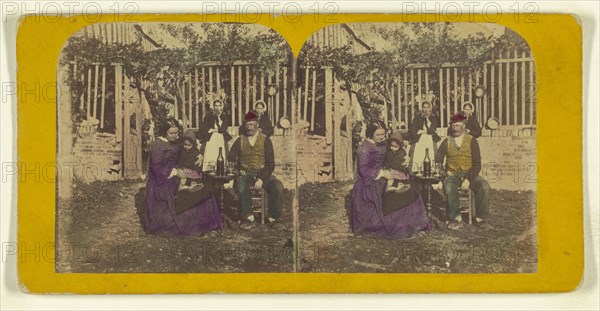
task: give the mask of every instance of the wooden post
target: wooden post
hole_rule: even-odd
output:
[[[220,68],[219,67],[215,67],[216,76],[215,81],[216,87],[216,91],[214,91],[218,94],[220,94],[221,86],[220,72]]]
[[[256,70],[253,70],[252,79],[252,101],[250,104],[252,105],[256,102],[257,98],[257,87],[256,89],[257,83],[257,75]],[[248,108],[248,110],[251,110],[251,106],[249,104]]]
[[[201,88],[202,92],[202,102],[200,106],[201,106],[202,114],[202,118],[203,120],[206,114],[206,82],[206,72],[205,67],[202,67],[201,70],[202,84]]]
[[[208,92],[212,94],[212,95],[210,98],[210,108],[211,110],[213,106],[214,96],[213,74],[213,68],[211,65],[209,68],[208,66],[208,71],[209,87]]]
[[[499,124],[502,125],[503,123],[503,97],[504,93],[503,84],[504,79],[503,78],[503,65],[502,63],[498,63],[498,112]]]
[[[521,82],[522,87],[521,88],[521,124],[523,125],[527,124],[525,119],[526,117],[525,113],[526,109],[526,86],[527,88],[525,72],[526,74],[526,63],[527,62],[524,61],[520,62]],[[525,52],[522,53],[522,58],[525,58],[526,56]]]
[[[411,120],[409,120],[408,113],[409,100],[408,91],[408,84],[407,69],[403,69],[403,90],[404,96],[403,100],[405,104],[404,107],[404,115],[403,120],[406,126],[408,126],[408,125]]]
[[[529,107],[529,113],[530,111],[529,120],[529,124],[532,125],[534,124],[534,117],[533,119],[534,111],[534,107],[536,104],[535,96],[536,92],[535,87],[536,85],[534,79],[534,74],[533,69],[534,71],[535,64],[532,60],[529,63],[529,80],[530,90],[528,95],[530,96],[529,101],[530,102]]]
[[[97,119],[97,109],[98,95],[98,91],[99,71],[99,65],[96,64],[95,66],[94,75],[94,92],[93,109],[93,113],[90,114],[92,117]]]
[[[401,80],[400,75],[399,73],[396,77],[397,85],[397,118],[398,126],[399,128],[402,121],[402,108],[401,101],[402,103],[401,90],[400,82]],[[349,93],[349,97],[352,104],[352,95],[353,94]],[[352,112],[352,109],[350,109],[350,112]],[[349,107],[352,108],[352,107],[353,106]],[[352,116],[352,114],[349,115]]]
[[[194,87],[194,100],[196,107],[196,118],[195,126],[193,127],[199,128],[201,120],[200,119],[200,114],[201,104],[199,101],[198,96],[199,88],[198,73],[198,69],[197,64],[194,69],[194,75],[195,77],[194,82],[195,80]]]
[[[88,119],[91,115],[90,113],[91,107],[91,92],[92,94],[91,87],[91,67],[89,67],[88,70],[88,75],[87,79],[88,83],[87,94],[87,112],[86,114]]]
[[[491,98],[490,105],[490,116],[495,117],[496,117],[496,112],[495,108],[496,100],[496,89],[497,89],[495,81],[495,69],[497,65],[496,63],[492,63],[490,66],[491,73],[490,74],[491,85],[490,94]]]
[[[411,92],[411,116],[407,123],[408,124],[411,122],[415,115],[415,110],[416,110],[415,106],[416,102],[415,100],[414,81],[414,69],[411,69],[411,88],[410,86]]]
[[[101,103],[100,123],[100,128],[104,128],[105,105],[106,82],[106,66],[102,66],[102,84]]]
[[[420,67],[418,70],[417,68],[418,78],[418,94],[419,102],[421,102],[421,104],[423,100],[422,91],[422,70]]]
[[[235,96],[235,70],[233,65],[231,65],[230,68],[230,89],[231,87],[230,94],[230,98],[231,96],[230,103],[230,111],[232,119],[231,122],[230,126],[235,126],[236,124],[236,113],[235,109],[236,105]]]
[[[518,125],[518,80],[518,73],[517,69],[518,63],[516,59],[517,59],[517,51],[515,48],[514,53],[514,60],[512,61],[513,65],[513,78],[512,89],[513,93],[512,97],[513,101],[512,100],[513,123],[510,125]]]
[[[122,88],[123,80],[122,71],[122,67],[119,63],[115,67],[115,135],[117,141],[121,141],[123,136],[122,133],[123,116],[122,113]]]
[[[460,81],[461,97],[461,101],[458,105],[457,110],[454,112],[456,113],[461,111],[462,109],[462,105],[465,101],[466,92],[465,89],[465,83],[464,68],[461,68]]]
[[[243,77],[242,70],[242,65],[238,66],[238,105],[237,107],[238,111],[238,116],[239,124],[241,125],[243,121],[243,100],[242,95],[243,97],[242,89],[243,91],[243,85],[242,81]]]
[[[311,109],[311,122],[310,120],[311,126],[310,124],[311,131],[314,131],[315,125],[314,127],[315,122],[316,94],[316,79],[317,81],[316,74],[316,68],[313,68],[312,75],[312,88]]]
[[[454,99],[453,97],[454,105],[454,109],[451,114],[451,115],[458,112],[458,92],[459,88],[458,81],[458,68],[455,67],[454,70]]]
[[[505,87],[506,91],[505,96],[505,109],[506,107],[505,123],[503,124],[510,125],[510,85],[511,87],[510,78],[510,63],[506,63],[505,66],[506,71],[505,78]]]
[[[482,127],[485,127],[485,123],[486,123],[488,118],[487,113],[487,95],[491,90],[487,83],[487,71],[488,65],[484,63],[483,68],[483,85],[485,89],[484,95],[483,95],[481,103],[481,107],[477,108],[482,112],[482,124],[481,122]]]
[[[309,78],[309,69],[307,66],[305,69],[305,73],[304,86],[305,86],[303,98],[303,110],[302,119],[306,121],[308,121],[307,115],[308,99]]]
[[[444,105],[443,98],[443,69],[440,67],[438,70],[439,91],[439,114],[438,112],[439,117],[439,121],[440,127],[444,127],[445,123],[443,119],[443,115],[442,113]]]
[[[275,77],[275,82],[277,90],[276,95],[275,93],[274,116],[275,121],[274,125],[276,126],[280,118],[280,111],[281,113],[280,104],[280,89],[281,91],[280,82],[280,73],[281,69],[279,65],[276,66]]]
[[[444,124],[448,124],[451,117],[451,112],[450,114],[451,108],[451,101],[452,99],[450,91],[451,79],[451,73],[450,68],[446,68],[446,82],[445,80],[446,88],[446,102],[445,106],[446,110],[446,118]]]
[[[334,82],[333,72],[331,68],[326,68],[325,71],[325,116],[326,138],[326,143],[330,145],[333,141],[332,131],[333,129],[332,110],[333,100],[332,87]]]
[[[287,99],[288,92],[287,77],[287,67],[283,67],[283,116],[288,117],[287,112],[287,108],[288,104]]]
[[[193,84],[192,86],[193,81],[193,77],[192,72],[188,73],[188,93],[187,104],[188,108],[187,121],[188,128],[193,126],[192,119],[193,119],[192,114],[193,116]]]

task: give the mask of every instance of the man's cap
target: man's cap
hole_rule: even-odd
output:
[[[466,119],[465,115],[461,113],[456,113],[458,114],[454,114],[451,118],[451,124],[453,124],[459,122],[465,122],[466,120]]]
[[[257,120],[257,116],[254,112],[250,111],[249,112],[245,114],[244,119],[245,122],[252,121],[253,121]]]

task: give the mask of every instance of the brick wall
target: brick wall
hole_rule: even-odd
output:
[[[82,137],[78,136],[73,147],[74,158],[77,163],[74,170],[75,176],[78,178],[89,182],[95,180],[118,180],[120,175],[122,157],[121,154],[122,144],[116,141],[114,134],[98,133],[92,133]]]
[[[484,130],[481,137],[477,139],[480,146],[482,161],[482,170],[480,174],[489,182],[491,187],[495,189],[510,190],[537,190],[537,184],[536,138],[536,131],[535,127],[525,126],[505,126],[492,132],[491,130]],[[445,136],[447,129],[441,129],[437,131],[440,136]]]

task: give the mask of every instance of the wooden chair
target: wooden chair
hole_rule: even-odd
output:
[[[267,199],[266,192],[262,189],[258,190],[252,189],[251,192],[251,196],[253,213],[257,218],[256,214],[260,214],[261,220],[261,224],[264,224],[265,222],[266,215],[267,211]]]
[[[460,207],[461,214],[467,214],[468,216],[468,222],[470,226],[473,222],[473,220],[475,212],[475,197],[473,192],[471,189],[465,190],[459,189],[459,193]]]

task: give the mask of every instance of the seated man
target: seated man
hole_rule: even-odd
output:
[[[447,213],[452,222],[448,225],[450,229],[459,229],[462,225],[462,218],[460,210],[459,191],[459,187],[464,190],[471,189],[475,192],[476,216],[476,223],[482,226],[489,211],[489,184],[479,174],[481,167],[481,159],[479,146],[477,140],[465,132],[466,117],[462,114],[455,114],[451,119],[452,135],[447,137],[441,144],[436,155],[435,162],[440,168],[446,157],[446,168],[442,173],[445,177],[443,184],[444,192],[446,200]]]
[[[268,193],[268,200],[269,222],[273,222],[280,217],[281,211],[281,200],[283,189],[283,184],[272,175],[275,167],[273,147],[270,138],[258,131],[257,115],[252,112],[248,112],[245,116],[243,125],[245,129],[244,134],[235,141],[228,155],[228,161],[236,164],[240,172],[237,182],[237,186],[240,194],[241,208],[241,216],[251,222],[255,221],[252,212],[251,191],[250,187],[254,187],[257,191],[262,188]]]
[[[265,115],[266,109],[266,105],[264,101],[258,100],[254,105],[254,112],[257,116],[258,130],[260,132],[268,137],[272,136],[274,132],[274,128],[272,124],[267,115]],[[242,124],[239,129],[239,136],[245,135],[245,126],[246,125]]]

